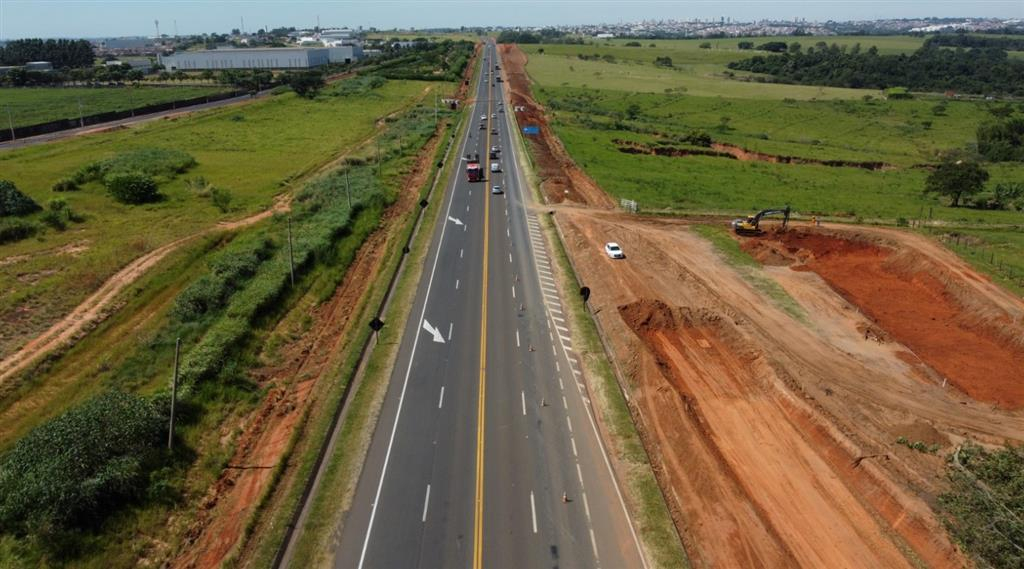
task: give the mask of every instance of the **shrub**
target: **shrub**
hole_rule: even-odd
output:
[[[38,230],[38,226],[35,224],[26,220],[16,219],[0,219],[0,244],[4,244],[18,241],[33,236]]]
[[[673,67],[673,63],[671,58],[667,56],[660,56],[655,58],[654,65],[664,67]]]
[[[981,561],[977,566],[990,567],[1024,567],[1024,553],[1019,545],[1024,541],[1024,447],[1008,447],[990,452],[977,445],[966,444],[951,455],[947,477],[951,487],[949,492],[939,497],[939,503],[944,513],[943,521],[953,536],[972,556]]]
[[[120,202],[128,204],[138,204],[147,203],[159,200],[161,196],[158,191],[156,182],[151,176],[139,171],[132,172],[115,172],[104,177],[104,184],[112,196]]]
[[[185,184],[186,188],[194,193],[199,197],[209,197],[212,186],[203,176],[196,176],[198,177],[186,179]]]
[[[68,192],[80,190],[78,183],[72,178],[65,177],[60,179],[54,183],[51,189],[55,192]]]
[[[156,457],[165,433],[164,416],[152,402],[134,395],[118,392],[108,392],[92,399],[39,426],[15,444],[0,464],[0,528],[9,532],[45,535],[96,524],[119,504],[138,496],[145,486],[145,473]]]
[[[20,216],[36,212],[41,209],[39,205],[30,198],[17,189],[16,185],[12,182],[8,180],[0,180],[0,217],[15,216]]]
[[[96,180],[101,180],[113,173],[124,172],[140,172],[154,177],[159,176],[170,179],[194,167],[197,163],[193,157],[187,153],[179,150],[156,148],[141,148],[119,154],[112,158],[90,163],[80,168],[74,177],[75,181],[80,184]]]
[[[192,321],[209,312],[221,309],[235,290],[239,288],[257,272],[261,264],[273,254],[274,245],[268,238],[249,243],[238,244],[218,257],[210,263],[210,272],[196,281],[178,295],[171,312],[182,321]]]
[[[231,193],[226,189],[214,187],[212,188],[210,193],[211,201],[223,214],[229,211],[231,202],[233,197]]]

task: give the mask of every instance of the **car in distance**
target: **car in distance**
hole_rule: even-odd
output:
[[[504,192],[503,191],[500,185],[493,185],[492,188],[491,193],[494,194],[501,194]]]
[[[610,258],[615,259],[623,259],[625,256],[623,251],[617,243],[613,242],[608,242],[604,248],[606,253]]]
[[[496,118],[496,113],[492,113],[491,117],[492,119],[496,119],[497,117]]]
[[[492,162],[490,168],[491,172],[493,173],[497,173],[501,171],[499,162]]]
[[[487,118],[486,115],[481,115],[480,120],[482,121],[486,121]]]

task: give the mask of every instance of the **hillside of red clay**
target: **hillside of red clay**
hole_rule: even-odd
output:
[[[536,126],[539,130],[539,135],[523,135],[529,145],[535,171],[541,179],[541,190],[549,203],[560,203],[567,202],[606,209],[614,208],[616,204],[590,177],[577,166],[565,149],[560,140],[551,130],[541,105],[532,97],[529,77],[526,71],[527,56],[515,45],[500,44],[499,49],[509,90],[511,106],[506,110],[514,112],[519,127]]]
[[[1020,366],[1024,359],[1024,347],[1020,326],[1014,332],[1011,316],[997,313],[984,319],[962,304],[942,279],[943,275],[926,264],[911,263],[897,255],[895,249],[869,241],[798,229],[773,234],[766,238],[746,240],[744,247],[755,253],[765,249],[793,259],[797,269],[814,271],[847,300],[855,305],[895,340],[907,346],[917,357],[973,399],[993,403],[1003,408],[1016,409],[1024,406],[1024,383],[1020,378]]]
[[[727,264],[712,244],[691,230],[692,221],[645,217],[560,206],[554,217],[581,280],[591,288],[590,306],[623,373],[634,417],[693,566],[748,567],[964,567],[970,563],[948,537],[935,512],[937,496],[946,490],[944,456],[966,439],[993,444],[1024,440],[1024,414],[1014,408],[1018,391],[987,363],[980,370],[995,377],[985,381],[964,371],[977,363],[972,355],[958,367],[942,367],[967,350],[996,362],[1022,361],[1018,345],[1007,340],[1019,327],[1002,336],[989,325],[1022,321],[1024,303],[976,274],[966,264],[923,236],[892,230],[858,228],[846,231],[809,228],[744,241],[744,246],[769,263],[753,278]],[[796,315],[755,285],[757,278],[775,282],[797,308]],[[941,340],[948,334],[969,349],[914,344],[931,328]],[[895,442],[901,437],[939,446],[936,454],[917,452]],[[628,257],[615,262],[600,250],[606,241],[619,241]]]

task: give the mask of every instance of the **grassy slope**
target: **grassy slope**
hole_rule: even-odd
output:
[[[160,203],[143,206],[126,206],[115,203],[96,182],[88,185],[81,191],[61,195],[73,210],[87,217],[85,223],[73,224],[65,233],[47,232],[42,237],[0,247],[0,259],[27,254],[33,258],[0,267],[0,315],[20,314],[15,321],[23,337],[40,331],[79,302],[119,268],[142,253],[174,239],[204,229],[224,219],[238,218],[267,208],[285,184],[374,133],[376,120],[423,93],[423,83],[390,81],[386,85],[363,96],[344,98],[324,97],[312,102],[287,94],[246,105],[244,109],[231,107],[148,124],[142,127],[63,141],[0,154],[0,171],[41,204],[56,196],[48,187],[58,178],[69,175],[83,164],[141,146],[176,148],[192,153],[200,165],[160,189],[168,198]],[[214,184],[229,189],[235,198],[230,212],[224,215],[206,199],[195,197],[186,189],[184,179],[201,175]],[[68,244],[84,244],[88,249],[72,256],[53,253]],[[16,340],[6,339],[0,342],[0,353],[9,349]]]
[[[0,88],[0,99],[4,106],[1,124],[6,128],[9,122],[6,114],[8,107],[15,127],[42,123],[67,118],[77,118],[81,114],[88,115],[198,97],[225,91],[227,88],[219,86],[202,87],[190,86],[168,87],[108,88]]]
[[[212,235],[174,253],[136,284],[126,306],[9,398],[0,401],[0,451],[30,429],[69,406],[110,387],[148,393],[165,388],[173,356],[173,342],[159,341],[161,331],[171,320],[168,311],[176,295],[195,278],[208,270],[206,262],[212,251],[231,241]],[[180,537],[182,524],[189,523],[188,507],[205,494],[233,453],[235,432],[229,436],[224,426],[242,417],[261,401],[264,393],[253,384],[242,378],[235,381],[202,381],[195,396],[203,410],[188,405],[183,413],[195,418],[182,420],[179,436],[187,448],[201,458],[175,466],[175,480],[184,480],[182,503],[148,503],[145,508],[121,513],[106,524],[103,532],[83,538],[86,549],[75,564],[86,567],[133,566],[141,556],[160,558],[164,541]],[[364,211],[337,244],[337,253],[311,273],[300,277],[303,294],[287,296],[280,304],[294,309],[279,316],[305,319],[311,305],[334,290],[364,237],[378,225],[383,210],[378,206]],[[401,117],[381,135],[381,151],[386,157],[403,141],[404,155],[385,162],[381,182],[388,192],[395,192],[406,177],[418,147],[397,137],[405,124]],[[39,561],[37,548],[6,538],[0,538],[0,565],[19,559],[16,565],[33,566]],[[255,330],[244,354],[280,342],[273,331],[262,329]],[[377,148],[371,143],[360,148],[355,155],[369,163]],[[251,232],[261,231],[276,220],[269,220],[245,230]],[[451,83],[430,83],[446,92],[455,89]],[[258,364],[277,365],[283,363],[273,358]],[[301,239],[302,223],[295,225],[296,236]],[[352,334],[361,335],[366,326],[358,326]],[[266,325],[273,328],[273,316]]]

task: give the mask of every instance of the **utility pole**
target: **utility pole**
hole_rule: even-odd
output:
[[[173,438],[175,415],[176,398],[179,373],[180,337],[176,339],[175,349],[174,366],[172,384],[172,393],[170,409],[170,417],[168,437],[168,450],[172,450],[173,444]]]
[[[346,169],[345,173],[346,177],[346,188],[348,203],[348,208],[351,213],[352,205],[349,175],[350,169]]]
[[[12,141],[16,139],[15,133],[13,125],[13,120],[11,111],[10,106],[6,106],[9,122],[9,127],[11,134],[11,139]]]
[[[292,236],[291,223],[291,219],[289,215],[287,226],[288,238],[289,256],[290,274],[291,284],[294,288],[295,283],[294,266],[293,247]]]
[[[80,118],[80,127],[84,127],[84,122],[83,107],[80,96],[78,99],[78,103]]]

